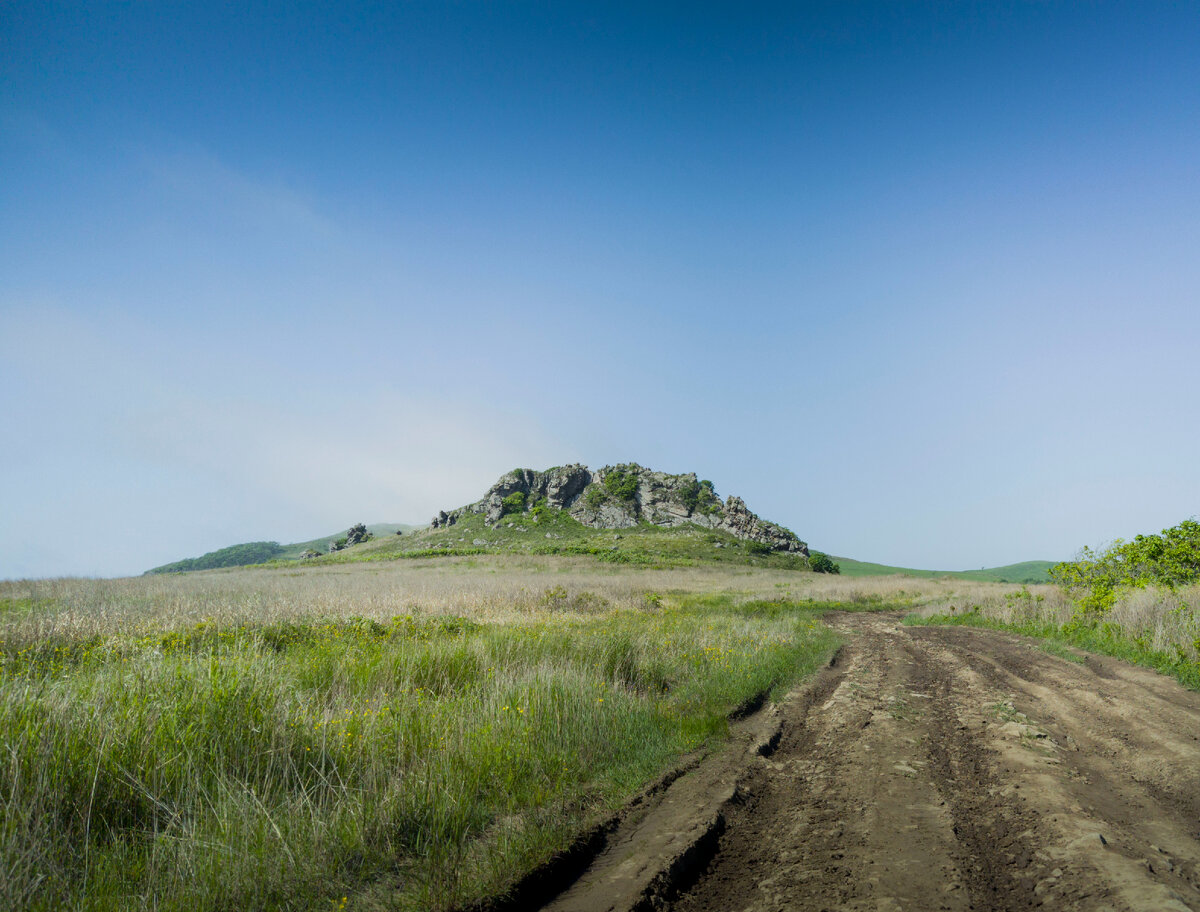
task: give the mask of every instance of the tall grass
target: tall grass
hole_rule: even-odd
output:
[[[416,613],[381,619],[299,612],[255,622],[236,610],[212,619],[122,632],[104,612],[129,619],[131,607],[117,599],[91,624],[81,622],[83,583],[66,583],[27,595],[59,621],[37,626],[36,612],[10,610],[0,651],[0,904],[12,909],[155,909],[350,908],[445,909],[505,890],[519,874],[548,858],[588,821],[627,797],[681,754],[722,733],[730,710],[752,696],[813,669],[831,650],[832,636],[808,613],[786,603],[716,597],[639,599],[639,607],[614,608],[607,598],[551,587],[530,600],[538,612],[501,621]],[[162,598],[165,590],[134,587],[124,591]]]
[[[1172,676],[1187,686],[1200,691],[1200,585],[1173,589],[1154,587],[1120,590],[1111,608],[1099,616],[1083,613],[1065,592],[1056,586],[1037,586],[1012,590],[986,588],[928,600],[912,616],[912,622],[980,626],[1007,630],[1122,658]]]

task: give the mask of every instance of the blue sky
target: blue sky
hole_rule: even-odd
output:
[[[824,551],[890,563],[950,570],[1072,555],[1080,546],[1159,529],[1200,513],[1200,255],[1200,6],[1185,3],[409,4],[24,3],[0,2],[0,518],[0,577],[127,573],[243,540],[301,540],[363,521],[425,522],[435,510],[471,501],[508,467],[634,461],[672,472],[694,470]]]

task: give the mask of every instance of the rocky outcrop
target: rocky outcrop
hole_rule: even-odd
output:
[[[730,495],[725,503],[722,520],[720,527],[739,538],[757,542],[775,550],[801,553],[808,557],[808,550],[806,544],[800,541],[790,530],[771,522],[762,519],[747,509],[742,498]]]
[[[434,528],[448,528],[467,515],[482,514],[486,523],[492,526],[507,514],[520,513],[539,505],[566,511],[583,525],[595,528],[627,529],[643,522],[665,527],[693,525],[726,531],[738,538],[762,544],[774,550],[808,555],[807,545],[785,527],[766,521],[748,510],[741,498],[730,496],[723,505],[710,482],[698,480],[693,472],[679,475],[657,472],[635,464],[607,466],[593,473],[585,466],[575,464],[538,471],[518,468],[501,477],[481,500],[456,510],[439,512],[430,525]]]
[[[487,524],[497,523],[506,511],[506,499],[521,493],[523,501],[522,509],[530,507],[544,498],[547,506],[558,509],[570,509],[592,481],[592,474],[585,466],[574,464],[541,471],[516,469],[502,476],[489,490],[482,500],[450,512],[440,511],[431,523],[434,528],[453,526],[463,515],[483,513]]]

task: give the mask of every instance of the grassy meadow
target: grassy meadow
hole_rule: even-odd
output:
[[[837,642],[819,618],[826,608],[907,610],[915,621],[981,624],[1037,635],[1068,658],[1079,645],[1153,664],[1185,681],[1196,661],[1198,589],[1126,593],[1100,624],[1080,625],[1073,605],[1058,587],[892,576],[834,576],[746,562],[621,563],[586,554],[514,553],[294,564],[109,580],[70,579],[0,582],[0,904],[11,909],[163,910],[322,909],[400,910],[464,908],[505,891],[687,755],[721,743],[733,711],[764,693],[778,693],[827,661]]]
[[[0,583],[0,903],[12,909],[451,909],[502,892],[688,753],[720,741],[737,706],[798,679],[827,660],[836,643],[815,612],[829,593],[797,591],[813,574],[638,570],[542,557],[516,567],[500,560],[410,561],[287,571],[243,570],[119,580],[64,580]],[[873,592],[847,596],[878,602]]]

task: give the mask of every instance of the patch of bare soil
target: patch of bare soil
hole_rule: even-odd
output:
[[[742,722],[732,745],[644,801],[613,828],[584,874],[544,908],[580,912],[662,909],[689,912],[804,910],[1200,910],[1200,697],[1168,679],[1114,660],[1090,658],[1081,665],[1047,654],[1029,640],[975,628],[903,627],[896,616],[862,613],[828,617],[849,641],[834,664],[782,703]]]

